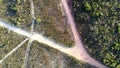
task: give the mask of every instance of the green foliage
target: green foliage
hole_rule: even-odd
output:
[[[114,50],[120,51],[120,44],[116,42],[115,42],[112,48]]]
[[[91,6],[88,2],[84,2],[83,4],[83,8],[85,11],[89,11],[93,8]]]
[[[115,68],[120,68],[120,63],[119,65]]]
[[[2,0],[0,0],[0,3],[4,1]]]
[[[42,19],[40,18],[36,18],[36,22],[38,23],[41,23],[42,21]]]
[[[16,15],[17,11],[16,5],[15,2],[13,2],[7,5],[7,11],[8,15],[12,16]]]
[[[120,35],[120,22],[118,25],[118,32]]]
[[[82,38],[86,40],[82,41],[84,42],[85,45],[86,43],[86,48],[90,54],[92,56],[106,65],[111,68],[115,68],[119,67],[120,61],[120,42],[119,44],[120,40],[120,23],[119,25],[120,20],[118,19],[120,19],[119,14],[120,16],[119,8],[119,4],[118,0],[114,1],[116,0],[104,0],[106,1],[100,0],[84,0],[78,1],[80,0],[75,0],[73,1],[77,1],[72,4],[74,5],[78,4],[81,6],[73,6],[75,10],[75,18],[77,22],[80,22],[78,23],[77,23],[79,30],[80,33],[81,31]],[[87,10],[88,7],[85,6],[87,6],[91,7],[90,11],[89,9]],[[81,11],[84,9],[86,11]],[[88,19],[89,17],[89,21]],[[84,5],[81,5],[82,4]]]
[[[99,18],[101,16],[103,16],[103,13],[98,11],[94,12],[93,11],[92,17]]]
[[[21,2],[21,0],[17,0],[17,3],[20,4]]]
[[[105,57],[104,55],[105,59],[103,59],[103,62],[108,65],[110,65],[110,66],[115,68],[118,63],[115,59],[116,56],[114,54],[110,53],[106,53]]]
[[[92,8],[98,8],[99,6],[97,2],[94,2],[92,6],[94,7]]]
[[[82,13],[80,16],[81,20],[83,21],[87,21],[89,17],[90,16],[86,13]]]
[[[83,21],[88,21],[89,22],[91,20],[94,21],[94,19],[99,19],[102,16],[104,15],[103,12],[101,11],[101,6],[99,6],[99,4],[96,2],[91,3],[91,2],[88,1],[88,2],[87,1],[84,1],[82,2],[82,5],[79,4],[79,2],[74,2],[75,4],[74,4],[74,7],[75,7],[74,9],[75,9],[76,12],[76,17],[77,19],[76,20],[80,20],[81,19],[81,20],[83,20]],[[78,10],[76,10],[77,8]],[[78,17],[80,17],[80,19]],[[86,15],[83,14],[86,14]],[[80,10],[80,9],[82,9]],[[82,11],[82,12],[81,11]],[[87,16],[86,16],[87,15]]]

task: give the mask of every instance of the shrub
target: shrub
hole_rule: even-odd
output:
[[[115,68],[120,68],[120,63],[119,65]]]
[[[92,17],[100,18],[98,17],[103,16],[103,13],[98,11],[94,12],[93,11]]]
[[[86,11],[90,11],[92,9],[91,5],[87,2],[83,3],[83,9]]]
[[[93,5],[94,8],[98,8],[98,6],[99,8],[98,3],[94,2]]]
[[[42,22],[42,19],[40,18],[36,18],[36,22],[38,23]]]
[[[120,35],[120,22],[118,25],[118,32]]]

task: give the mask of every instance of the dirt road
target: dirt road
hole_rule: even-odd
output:
[[[14,26],[12,26],[8,24],[3,21],[0,21],[0,26],[7,28],[10,30],[11,30],[17,33],[32,39],[33,40],[35,40],[41,43],[48,45],[48,46],[58,50],[71,56],[77,58],[75,59],[81,60],[95,66],[99,68],[107,68],[107,67],[101,64],[95,60],[91,57],[89,55],[85,50],[82,43],[78,32],[77,31],[74,19],[72,15],[71,16],[71,12],[69,8],[66,0],[61,0],[67,16],[68,18],[68,20],[70,24],[74,37],[75,42],[75,46],[71,48],[64,47],[59,44],[55,42],[50,39],[46,38],[48,37],[43,36],[40,34],[28,32],[24,30]]]
[[[107,68],[107,67],[103,65],[91,57],[89,55],[84,48],[82,43],[81,40],[81,39],[77,30],[75,22],[70,10],[69,6],[68,5],[67,0],[61,0],[62,3],[65,11],[68,18],[68,20],[72,30],[74,38],[75,46],[69,49],[69,53],[72,53],[70,55],[74,56],[75,57],[79,60],[81,60],[90,64],[97,67],[102,68]]]

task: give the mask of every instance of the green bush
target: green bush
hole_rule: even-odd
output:
[[[36,18],[36,22],[38,23],[42,22],[42,19],[40,18]]]
[[[83,3],[83,9],[86,11],[90,11],[92,9],[91,5],[87,2]]]
[[[93,8],[98,8],[99,7],[98,3],[94,2],[93,4]]]
[[[120,22],[119,17],[120,19],[119,14],[120,6],[118,0],[104,0],[106,1],[102,0],[73,0],[76,1],[74,4],[75,6],[75,3],[79,4],[81,6],[77,7],[73,7],[76,9],[75,14],[75,18],[77,22],[82,22],[80,24],[78,23],[76,24],[78,24],[79,32],[81,32],[82,38],[86,40],[83,41],[84,44],[88,44],[84,46],[88,47],[87,49],[91,56],[92,54],[94,58],[96,58],[103,63],[111,68],[120,68],[120,58],[119,60],[120,54],[119,55],[120,51],[120,24],[117,24]],[[87,18],[89,18],[89,21],[87,21]],[[88,23],[87,24],[83,23],[84,22]],[[99,55],[97,54],[100,53]],[[94,24],[91,24],[92,23]]]
[[[118,32],[120,35],[120,22],[118,25]]]
[[[98,11],[94,12],[93,11],[92,17],[100,18],[98,17],[103,16],[103,13]]]
[[[120,63],[119,65],[115,68],[120,68]]]
[[[112,48],[114,50],[115,50],[119,51],[120,49],[120,44],[116,42],[115,42]]]

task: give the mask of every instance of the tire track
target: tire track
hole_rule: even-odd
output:
[[[30,50],[32,43],[33,40],[31,39],[29,39],[28,45],[26,51],[24,64],[24,68],[27,68],[27,62],[28,64]],[[34,31],[35,19],[36,19],[35,16],[34,11],[34,7],[33,0],[30,0],[31,6],[31,14],[33,21],[32,19],[31,30],[32,34]]]
[[[16,46],[18,47],[16,47],[6,55],[5,56],[1,61],[0,59],[0,64],[8,57],[13,53],[19,48],[27,41],[28,41],[28,38],[27,38],[18,45]]]

